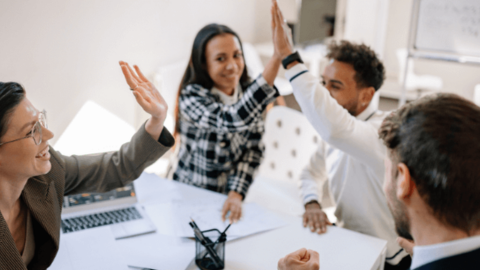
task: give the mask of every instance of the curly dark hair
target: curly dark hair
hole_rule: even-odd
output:
[[[328,47],[329,51],[327,58],[351,64],[356,72],[354,79],[359,87],[374,87],[376,92],[382,85],[385,79],[385,70],[383,64],[372,49],[364,44],[356,44],[342,39],[339,43],[335,42],[330,43]]]
[[[480,228],[480,142],[480,108],[473,103],[457,95],[448,93],[440,93],[427,96],[406,105],[386,117],[379,130],[379,135],[389,150],[389,154],[393,164],[403,163],[407,166],[420,194],[425,202],[429,205],[434,215],[445,224],[469,233]],[[391,172],[395,179],[398,172]]]

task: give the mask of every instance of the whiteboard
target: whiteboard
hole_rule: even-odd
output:
[[[480,0],[418,0],[417,10],[418,14],[413,14],[413,16],[417,15],[416,33],[415,37],[414,46],[416,50],[437,51],[443,53],[449,53],[458,55],[475,56],[480,56]]]

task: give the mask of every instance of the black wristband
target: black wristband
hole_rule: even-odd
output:
[[[282,60],[282,64],[285,69],[287,69],[287,66],[291,63],[295,61],[298,61],[300,63],[304,63],[301,58],[298,52],[299,51],[296,51],[288,56]]]

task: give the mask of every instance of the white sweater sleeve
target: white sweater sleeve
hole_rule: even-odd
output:
[[[298,64],[286,71],[285,75],[292,85],[294,95],[302,110],[306,117],[322,138],[326,142],[336,148],[350,155],[371,168],[376,171],[384,169],[384,159],[386,151],[385,147],[379,138],[377,129],[368,123],[357,119],[348,113],[348,111],[339,105],[335,99],[331,97],[327,89],[321,85],[320,80],[308,72],[306,66],[302,64]]]
[[[310,201],[315,200],[320,203],[322,199],[324,185],[328,178],[326,170],[325,151],[325,143],[322,141],[320,141],[320,145],[315,152],[311,157],[309,163],[303,170],[300,176],[300,183],[299,181],[301,195],[303,199],[303,203],[305,204]]]

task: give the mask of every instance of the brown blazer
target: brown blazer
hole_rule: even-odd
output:
[[[167,151],[172,145],[174,140],[168,131],[164,128],[159,142],[153,139],[145,130],[143,125],[132,138],[130,142],[123,145],[119,151],[85,156],[64,156],[50,147],[52,169],[48,174],[29,179],[22,193],[21,198],[31,213],[35,240],[35,255],[27,267],[24,263],[3,217],[0,212],[0,269],[36,269],[45,269],[51,265],[59,248],[59,242],[63,197],[66,195],[89,192],[105,192],[125,185],[138,178],[145,168],[153,163]],[[168,139],[162,141],[162,137]]]

